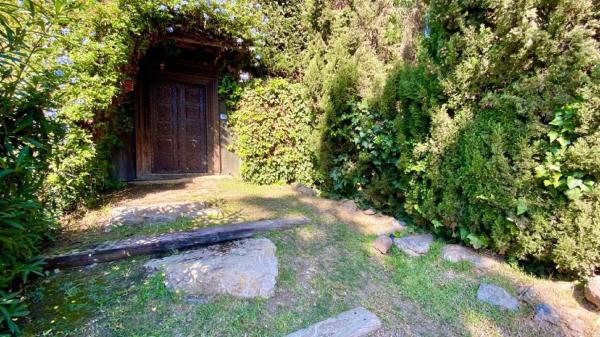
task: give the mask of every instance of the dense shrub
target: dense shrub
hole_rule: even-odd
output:
[[[415,63],[404,62],[389,79],[377,106],[386,119],[395,121],[396,134],[387,134],[396,141],[398,178],[391,175],[386,185],[394,187],[390,193],[401,193],[406,211],[413,215],[416,221],[440,233],[466,242],[477,248],[488,247],[516,259],[534,261],[554,267],[562,272],[583,275],[590,273],[600,266],[600,223],[596,185],[599,178],[598,140],[600,119],[599,48],[596,34],[598,6],[589,1],[538,2],[515,0],[501,3],[487,2],[431,1],[421,50]],[[370,176],[375,171],[372,167],[354,175]],[[343,130],[345,138],[351,139],[356,130]]]
[[[314,175],[314,140],[314,117],[306,103],[306,94],[302,85],[290,83],[284,79],[271,79],[266,81],[257,80],[246,88],[230,118],[230,126],[235,137],[233,148],[242,161],[241,174],[244,179],[261,184],[298,182],[312,184]]]
[[[45,45],[49,42],[49,38],[58,28],[57,22],[65,19],[64,12],[67,7],[25,1],[22,6],[3,3],[0,7],[0,335],[21,333],[16,321],[29,313],[22,297],[23,284],[34,274],[42,274],[42,262],[38,255],[43,242],[51,234],[54,224],[51,214],[45,206],[41,197],[40,191],[48,166],[48,158],[51,154],[50,149],[59,130],[48,117],[53,106],[52,93],[58,84],[51,68],[42,62],[48,55]]]
[[[367,1],[312,0],[305,3],[307,47],[304,53],[304,70],[302,83],[308,87],[311,107],[320,114],[325,113],[332,87],[336,85],[338,71],[350,63],[356,64],[356,89],[360,97],[369,99],[378,96],[385,83],[386,77],[396,62],[406,54],[408,59],[412,58],[413,35],[418,32],[420,9],[419,2],[381,0]]]
[[[364,100],[356,101],[357,73],[354,65],[345,65],[339,72],[330,92],[331,98],[327,107],[323,125],[321,131],[320,161],[321,167],[322,185],[326,190],[335,194],[367,199],[372,205],[395,213],[400,210],[397,200],[399,190],[397,185],[389,182],[398,181],[399,176],[396,167],[398,155],[398,149],[393,135],[395,134],[393,120],[387,119],[383,113]]]
[[[387,77],[399,59],[413,60],[415,52],[413,40],[419,34],[421,5],[409,1],[397,2],[383,0],[370,2],[358,1],[333,1],[322,0],[307,2],[305,9],[308,20],[308,42],[303,83],[308,89],[311,109],[320,117],[319,130],[321,137],[319,152],[319,174],[317,178],[323,189],[333,194],[360,198],[364,195],[380,208],[391,207],[398,209],[397,195],[393,190],[395,184],[388,184],[390,180],[396,181],[397,171],[395,167],[397,154],[393,132],[393,119],[384,118],[385,112],[376,108],[379,104],[375,101],[383,89]]]

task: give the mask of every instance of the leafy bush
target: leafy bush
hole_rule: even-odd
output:
[[[313,137],[314,118],[305,101],[306,95],[302,85],[290,83],[284,79],[271,79],[266,81],[257,80],[246,88],[237,105],[237,109],[231,114],[230,123],[235,138],[233,148],[242,161],[241,174],[244,179],[262,184],[298,182],[312,184],[314,175],[314,142],[310,142]]]
[[[538,3],[515,0],[502,3],[485,2],[431,1],[428,22],[416,62],[405,62],[390,77],[376,107],[386,119],[395,121],[396,134],[389,133],[396,143],[398,176],[390,175],[386,185],[395,187],[388,193],[401,193],[405,208],[420,223],[441,234],[461,240],[477,248],[488,247],[515,259],[532,261],[554,267],[562,272],[577,275],[588,275],[600,266],[600,241],[597,182],[599,178],[598,142],[600,119],[599,49],[596,32],[598,6],[589,1]],[[352,128],[337,128],[345,139],[352,139],[357,131]],[[372,175],[373,167],[353,174],[362,177]],[[358,185],[354,189],[372,200]]]
[[[0,8],[0,196],[0,334],[20,334],[20,329],[16,321],[29,313],[21,295],[24,283],[34,274],[42,275],[42,262],[38,256],[42,244],[52,232],[54,222],[41,197],[40,190],[47,170],[51,144],[57,131],[57,125],[47,118],[51,111],[53,103],[50,95],[57,85],[56,77],[43,61],[48,55],[48,50],[44,47],[57,27],[57,22],[64,18],[64,8],[59,3],[55,4],[24,1],[22,6],[4,3]]]

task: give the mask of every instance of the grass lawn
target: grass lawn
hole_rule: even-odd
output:
[[[566,306],[581,307],[579,294],[573,295],[569,287],[546,280],[539,280],[506,266],[492,272],[483,272],[466,263],[453,264],[440,259],[441,241],[436,241],[427,255],[417,258],[408,257],[393,247],[390,255],[383,256],[371,248],[375,235],[364,233],[359,226],[340,219],[332,205],[321,199],[298,196],[289,186],[255,186],[232,179],[204,178],[185,187],[135,188],[111,197],[107,205],[65,225],[65,243],[53,248],[57,250],[141,234],[151,234],[195,228],[223,222],[259,219],[302,214],[311,218],[311,224],[296,229],[265,234],[276,244],[279,270],[275,295],[268,299],[243,300],[225,296],[206,298],[192,298],[165,288],[162,274],[146,275],[141,265],[149,258],[138,258],[58,272],[37,281],[27,294],[34,300],[32,321],[26,326],[26,336],[281,336],[357,306],[362,306],[374,312],[383,322],[383,327],[373,336],[549,336],[556,335],[558,331],[540,330],[532,318],[534,309],[526,304],[514,314],[477,301],[475,295],[480,282],[489,282],[501,285],[515,294],[519,286],[535,284],[550,301],[558,301]],[[223,218],[180,221],[170,224],[117,229],[106,233],[97,223],[114,205],[206,200],[223,210]],[[598,314],[585,307],[583,318],[586,322],[598,318]]]

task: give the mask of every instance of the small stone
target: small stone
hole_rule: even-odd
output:
[[[545,325],[543,324],[549,323],[553,325],[559,325],[561,320],[559,313],[555,309],[549,305],[543,303],[535,305],[535,314],[534,319],[541,325]]]
[[[525,302],[531,305],[534,305],[538,303],[538,300],[539,296],[536,291],[532,286],[522,286],[517,288],[517,290],[519,294],[519,298]]]
[[[495,285],[482,283],[479,288],[477,292],[477,299],[483,302],[493,305],[498,306],[502,308],[514,311],[518,310],[519,306],[518,300],[507,292],[504,288]]]
[[[191,251],[182,254],[170,256],[160,259],[154,259],[145,263],[144,267],[149,271],[164,271],[166,284],[170,289],[179,290],[191,296],[226,294],[243,298],[261,297],[268,298],[274,293],[277,274],[277,260],[275,254],[276,247],[270,240],[264,238],[260,239],[247,239],[219,245],[212,246]]]
[[[395,230],[396,231],[402,231],[406,229],[406,224],[404,221],[393,218],[392,219],[390,222],[391,228]]]
[[[368,209],[363,211],[364,214],[367,215],[375,215],[376,213],[376,211],[374,209],[370,208]]]
[[[97,265],[97,263],[93,263],[84,267],[85,270],[90,270],[94,269]]]
[[[338,315],[287,335],[286,337],[361,337],[366,336],[378,330],[383,325],[377,316],[364,308],[359,307],[345,312]]]
[[[600,276],[596,276],[594,277],[588,278],[587,283],[584,289],[584,294],[586,299],[590,302],[597,306],[600,310]]]
[[[317,195],[317,192],[313,189],[309,187],[302,184],[298,184],[295,186],[295,190],[302,195],[309,196],[313,197]]]
[[[563,330],[568,337],[582,337],[585,335],[586,325],[581,319],[571,313],[563,312],[561,315],[561,326],[565,328]]]
[[[384,215],[375,218],[377,221],[377,223],[371,226],[373,234],[380,235],[388,235],[397,232],[405,230],[405,223],[394,218],[390,216]]]
[[[354,201],[352,200],[343,200],[341,203],[341,207],[345,209],[347,211],[351,213],[357,212],[358,211],[358,207]]]
[[[194,296],[190,296],[185,299],[186,302],[190,304],[198,305],[205,304],[207,303],[207,299],[203,297]]]
[[[430,234],[422,234],[418,235],[407,236],[400,238],[395,238],[394,243],[399,249],[408,255],[415,257],[426,254],[429,250],[430,246],[433,241],[433,236]]]
[[[376,238],[376,239],[373,244],[374,248],[376,249],[383,254],[387,253],[391,247],[393,242],[391,238],[389,236],[385,235],[381,235]]]
[[[467,261],[472,263],[476,266],[480,268],[487,268],[492,266],[493,260],[492,258],[482,256],[473,250],[469,248],[460,245],[454,244],[449,244],[444,246],[441,253],[443,259],[450,262],[456,263],[460,261]]]

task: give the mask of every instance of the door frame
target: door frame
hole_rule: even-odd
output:
[[[153,146],[150,123],[149,91],[150,85],[153,81],[165,81],[206,86],[207,141],[207,174],[221,174],[219,121],[218,116],[217,77],[192,74],[186,74],[159,70],[140,74],[136,92],[135,126],[136,160],[136,180],[173,179],[181,176],[202,175],[197,173],[188,174],[184,173],[176,174],[158,174],[152,173]]]

